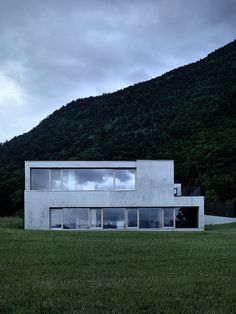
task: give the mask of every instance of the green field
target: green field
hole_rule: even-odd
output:
[[[206,232],[159,232],[155,233],[139,232],[75,232],[45,231],[25,231],[21,228],[22,222],[17,218],[0,218],[0,313],[143,313],[236,313],[236,224],[209,227]]]

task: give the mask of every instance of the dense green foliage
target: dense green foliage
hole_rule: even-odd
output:
[[[169,72],[159,77],[146,82],[140,83],[114,93],[74,101],[58,110],[44,120],[36,127],[26,134],[16,137],[10,141],[0,145],[0,215],[11,214],[23,208],[23,169],[25,160],[125,160],[148,159],[175,159],[175,180],[189,186],[201,186],[207,199],[223,201],[233,200],[236,194],[236,165],[235,161],[236,143],[236,121],[235,117],[236,101],[236,40],[228,45],[212,53],[205,59]]]
[[[236,291],[235,287],[236,269],[236,224],[217,227],[205,232],[105,232],[27,231],[17,228],[13,229],[12,225],[16,224],[15,220],[11,223],[9,218],[0,218],[0,241],[1,257],[0,261],[1,275],[0,302],[0,313],[7,313],[29,314],[38,313],[130,313],[177,313],[209,313],[220,314],[236,313]],[[6,220],[10,225],[11,229],[7,229]]]

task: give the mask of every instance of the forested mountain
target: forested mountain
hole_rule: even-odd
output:
[[[148,159],[175,159],[175,181],[188,186],[201,186],[206,197],[207,201],[214,200],[228,201],[234,199],[236,195],[236,121],[235,117],[236,101],[236,40],[226,46],[210,54],[204,59],[192,64],[178,68],[152,80],[137,84],[116,92],[96,97],[75,100],[56,111],[29,132],[0,145],[0,215],[12,214],[23,209],[24,165],[24,160],[125,160]]]

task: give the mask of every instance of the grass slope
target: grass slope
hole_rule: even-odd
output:
[[[236,313],[236,306],[235,283],[232,279],[236,277],[236,224],[211,228],[210,230],[202,233],[162,232],[158,233],[130,232],[73,232],[25,231],[19,228],[22,222],[14,218],[0,218],[0,250],[1,254],[0,265],[1,280],[0,293],[0,313],[157,313]]]

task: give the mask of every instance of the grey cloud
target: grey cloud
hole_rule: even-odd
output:
[[[137,82],[149,79],[181,65],[197,60],[213,50],[225,44],[234,39],[236,26],[236,4],[234,0],[198,0],[152,0],[143,1],[107,0],[94,1],[58,0],[45,1],[27,0],[9,0],[0,2],[0,83],[4,82],[0,86],[0,141],[8,139],[29,129],[54,110],[73,99],[116,90]]]

